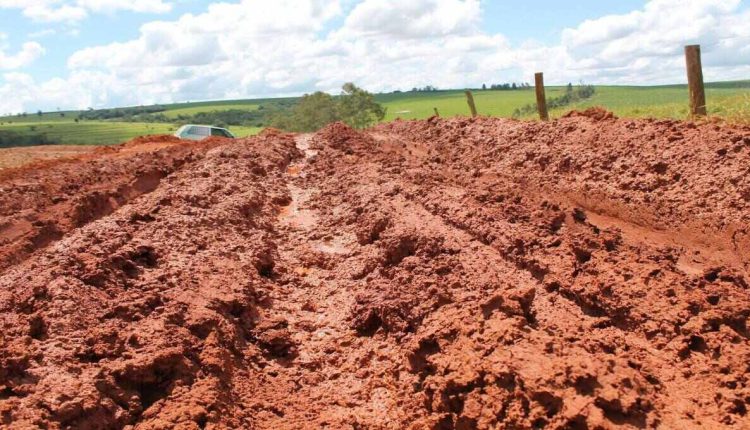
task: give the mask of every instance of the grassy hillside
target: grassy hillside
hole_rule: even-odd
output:
[[[82,120],[75,122],[80,111],[67,111],[38,114],[34,113],[23,116],[0,117],[0,132],[6,130],[26,135],[43,133],[62,144],[109,144],[118,143],[141,135],[171,133],[179,126],[179,116],[210,112],[237,110],[255,111],[264,106],[295,100],[287,99],[260,99],[213,101],[164,105],[159,107],[167,122],[125,122],[114,120]],[[553,117],[557,117],[572,109],[581,109],[592,106],[603,106],[621,117],[657,117],[683,119],[688,118],[688,96],[685,84],[648,87],[618,86],[597,86],[595,95],[591,98],[550,112]],[[431,92],[412,92],[380,94],[375,98],[388,109],[385,121],[390,121],[396,118],[409,119],[420,119],[432,116],[436,107],[441,116],[469,115],[469,111],[463,89]],[[709,114],[734,121],[750,123],[750,80],[707,84],[707,101]],[[533,89],[510,90],[474,90],[474,97],[480,115],[510,117],[516,109],[536,102]],[[237,136],[245,136],[258,133],[261,127],[228,126]],[[564,94],[565,87],[547,87],[547,98],[554,98]],[[534,114],[528,114],[525,118],[534,118]]]
[[[203,106],[197,106],[177,108],[169,108],[164,113],[166,117],[175,119],[182,115],[194,115],[203,112],[212,112],[224,110],[238,109],[251,110],[257,110],[260,105],[258,104],[241,104],[238,103],[234,104],[211,105]]]

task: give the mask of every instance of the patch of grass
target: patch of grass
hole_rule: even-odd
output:
[[[227,128],[237,137],[246,137],[255,135],[261,132],[265,127],[258,127],[236,126],[231,126]]]

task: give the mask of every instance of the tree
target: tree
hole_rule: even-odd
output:
[[[486,84],[483,84],[482,86],[482,90],[487,90],[487,88]]]
[[[290,111],[283,110],[270,114],[270,123],[274,127],[290,131],[313,131],[321,128],[328,124],[339,120],[336,103],[332,96],[323,92],[314,92],[316,93],[304,95]]]
[[[355,128],[364,128],[382,120],[385,116],[387,110],[375,101],[374,95],[358,87],[352,83],[348,83],[343,86],[341,95],[337,97],[321,92],[305,95],[291,108],[280,107],[268,113],[267,117],[271,126],[289,131],[315,131],[333,122],[342,121]]]
[[[364,128],[382,120],[385,116],[386,110],[383,106],[376,102],[372,94],[358,87],[352,83],[347,83],[342,87],[343,91],[338,101],[338,112],[340,119],[355,128]]]
[[[40,117],[42,117],[43,113],[41,110],[38,110],[37,115]]]

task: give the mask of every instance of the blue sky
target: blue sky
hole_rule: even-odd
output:
[[[652,84],[684,81],[680,55],[683,44],[700,43],[704,46],[707,80],[748,78],[750,40],[748,0],[660,0],[578,1],[571,4],[548,0],[528,0],[522,3],[496,0],[289,0],[227,0],[223,5],[207,0],[0,0],[0,101],[0,112],[54,107],[76,108],[203,99],[293,95],[316,90],[334,91],[349,79],[377,92],[429,84],[443,88],[470,86],[493,81],[527,81],[534,70],[550,71],[550,83],[584,80],[595,83]]]
[[[643,6],[646,2],[641,0],[624,0],[606,1],[584,0],[569,2],[546,0],[526,0],[522,2],[512,1],[484,1],[484,12],[483,17],[485,29],[489,32],[493,32],[505,34],[513,41],[519,43],[528,39],[534,39],[548,43],[552,43],[559,39],[561,31],[568,27],[573,27],[587,19],[592,19],[607,15],[626,13]]]

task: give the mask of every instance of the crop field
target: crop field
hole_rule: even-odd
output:
[[[36,134],[43,133],[54,139],[59,139],[61,144],[80,145],[104,145],[120,143],[138,136],[154,134],[168,134],[174,132],[175,126],[171,124],[151,123],[138,123],[103,121],[83,121],[77,122],[71,121],[57,121],[26,123],[14,123],[1,126],[0,130],[6,130],[21,134]]]

